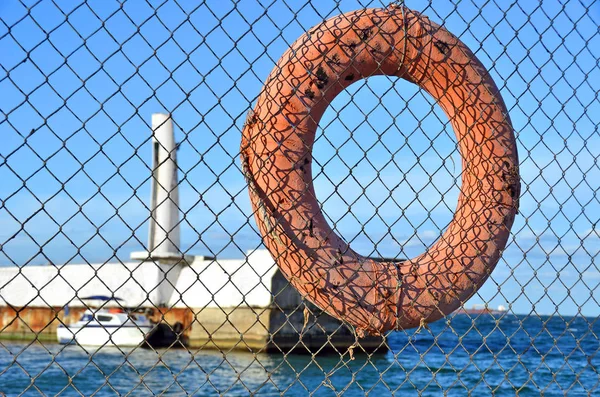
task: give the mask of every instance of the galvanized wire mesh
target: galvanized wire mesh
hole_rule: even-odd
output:
[[[489,279],[457,314],[415,329],[392,332],[382,338],[359,339],[354,331],[301,298],[278,271],[256,226],[239,157],[242,129],[264,83],[279,58],[297,38],[328,18],[353,10],[391,5],[377,1],[109,1],[7,0],[0,3],[0,395],[52,395],[259,394],[316,395],[413,394],[595,395],[600,387],[599,294],[600,133],[600,5],[592,1],[408,1],[404,4],[449,29],[476,54],[500,89],[517,135],[522,183],[521,204],[506,251]],[[410,82],[390,77],[373,77],[356,82],[330,104],[319,126],[312,165],[317,197],[331,227],[362,255],[399,261],[418,255],[439,238],[452,219],[460,187],[461,159],[449,120],[432,98]],[[90,294],[124,299],[103,306],[131,310],[162,325],[152,346],[114,347],[111,340],[91,348],[79,340],[67,346],[55,343],[58,324],[71,325],[90,307]],[[153,162],[151,152],[168,149],[156,139],[157,127],[151,123],[153,113],[169,113],[177,144],[162,161]],[[164,203],[177,203],[177,221],[165,230],[151,201],[157,189],[165,193]],[[146,234],[154,227],[178,250],[168,258],[155,255]],[[156,167],[176,159],[178,196],[157,180]],[[108,325],[90,320],[86,323],[108,331]]]

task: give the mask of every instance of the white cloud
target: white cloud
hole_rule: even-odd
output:
[[[584,281],[591,280],[600,280],[600,271],[596,270],[590,270],[582,273],[582,278]]]
[[[419,246],[424,247],[431,244],[435,240],[440,237],[441,233],[440,231],[429,230],[425,230],[420,232],[419,231],[416,235],[412,235],[398,242],[398,245],[405,248]]]

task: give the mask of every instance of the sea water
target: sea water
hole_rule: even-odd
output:
[[[351,396],[422,395],[426,396],[451,395],[461,396],[466,394],[507,396],[568,395],[600,395],[600,324],[597,318],[551,316],[481,315],[477,316],[461,314],[416,330],[392,332],[388,338],[389,349],[386,353],[361,354],[357,347],[352,357],[345,351],[314,356],[282,353],[256,354],[234,351],[215,351],[200,349],[174,349],[164,350],[103,348],[95,351],[74,345],[66,346],[50,343],[30,343],[1,342],[0,347],[0,395],[87,395],[108,396],[119,395],[148,396],[161,394],[168,396],[196,395],[200,396],[227,395],[235,396],[258,395],[321,396],[338,395]]]

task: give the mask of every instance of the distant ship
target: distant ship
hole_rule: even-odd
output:
[[[490,314],[494,315],[503,314],[508,310],[504,305],[498,305],[497,309],[493,309],[489,308],[487,304],[477,304],[469,308],[461,308],[456,311],[457,314],[468,314],[473,315],[486,314]]]

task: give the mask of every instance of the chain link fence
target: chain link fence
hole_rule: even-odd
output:
[[[0,11],[0,395],[414,395],[594,395],[600,393],[599,287],[600,215],[600,5],[592,0],[545,1],[379,1],[205,0],[121,1],[3,0]],[[314,306],[292,287],[276,263],[284,253],[273,255],[264,247],[280,220],[264,220],[260,205],[254,211],[250,197],[261,181],[253,183],[239,153],[244,127],[262,120],[251,111],[277,62],[298,38],[338,14],[376,7],[399,10],[403,18],[413,9],[450,31],[476,55],[498,87],[515,131],[521,182],[520,207],[501,258],[484,285],[453,313],[435,322],[363,338],[360,331],[328,315],[328,307]],[[416,85],[391,75],[360,78],[357,72],[355,82],[329,102],[318,124],[310,165],[317,200],[329,226],[359,254],[378,263],[403,263],[427,251],[451,225],[464,178],[459,143],[448,117],[434,98]],[[304,98],[334,81],[317,69],[315,86],[303,91]],[[356,42],[351,51],[380,51]],[[255,219],[273,226],[261,234]]]

